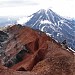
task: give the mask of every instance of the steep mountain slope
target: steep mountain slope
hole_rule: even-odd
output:
[[[58,42],[62,42],[62,41],[66,40],[68,46],[72,48],[73,49],[75,49],[75,25],[73,21],[69,20],[66,19],[60,16],[55,13],[50,9],[46,10],[42,9],[43,10],[39,10],[39,11],[35,13],[30,16],[29,15],[30,19],[25,23],[25,25],[34,29],[38,29],[44,32],[50,36],[51,36],[56,40],[58,40]]]
[[[59,43],[58,43],[55,41],[50,37],[45,34],[45,33],[38,30],[34,30],[28,27],[19,25],[14,25],[11,27],[7,27],[9,28],[5,31],[8,33],[9,37],[8,41],[6,42],[5,51],[4,49],[5,53],[5,57],[1,60],[3,60],[2,63],[0,61],[0,75],[75,75],[75,58],[74,51],[73,53],[70,49],[66,49],[64,44],[62,45]],[[7,67],[4,67],[5,65]],[[62,47],[63,45],[63,49]],[[2,66],[3,64],[4,66]]]

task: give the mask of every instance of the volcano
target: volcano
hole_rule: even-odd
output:
[[[23,24],[26,26],[31,27],[31,28],[40,30],[44,32],[48,35],[55,39],[56,40],[61,43],[65,40],[66,40],[68,47],[73,48],[71,49],[75,49],[75,24],[70,20],[63,17],[62,17],[54,12],[50,9],[46,10],[42,9],[33,14],[29,16],[28,15],[29,20],[26,20],[28,21]]]

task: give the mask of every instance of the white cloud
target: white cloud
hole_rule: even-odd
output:
[[[62,16],[73,17],[75,17],[75,0],[1,0],[3,1],[0,0],[0,16],[8,16],[9,14],[9,16],[24,15],[28,15],[39,10],[39,9],[44,8],[45,9],[50,8],[55,12]]]
[[[18,7],[8,7],[0,8],[1,12],[0,10],[0,16],[24,16],[29,15],[37,11],[38,10],[32,7],[34,6],[26,6],[28,7],[24,6],[20,7],[22,6]]]
[[[48,0],[42,1],[44,0],[38,0],[39,5],[40,3],[41,8],[50,8],[54,11],[62,16],[75,17],[75,0]]]
[[[11,7],[9,6],[13,7],[16,6],[20,6],[33,5],[38,5],[37,2],[32,1],[34,0],[4,0],[2,1],[0,0],[0,7]]]
[[[24,24],[32,18],[34,16],[29,16],[31,17],[25,17],[19,18],[19,21],[18,19],[17,24]]]

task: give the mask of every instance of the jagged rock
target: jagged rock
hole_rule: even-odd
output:
[[[73,52],[69,49],[66,50],[66,48],[62,48],[62,44],[61,46],[60,43],[58,43],[44,33],[37,30],[34,30],[28,27],[26,27],[19,25],[15,25],[13,26],[8,28],[7,31],[9,34],[9,39],[6,46],[5,51],[5,55],[6,55],[3,61],[4,61],[4,65],[8,67],[7,69],[3,70],[1,70],[0,75],[74,75],[75,73],[75,57],[74,52]],[[7,58],[7,59],[5,62],[4,60]],[[13,65],[10,65],[11,64]]]

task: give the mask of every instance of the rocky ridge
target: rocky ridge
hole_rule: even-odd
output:
[[[64,45],[63,46],[59,43],[58,43],[50,37],[45,34],[45,33],[38,30],[34,30],[28,27],[23,26],[19,25],[14,25],[11,27],[7,28],[6,32],[7,32],[9,37],[8,37],[5,48],[4,53],[5,51],[5,55],[1,60],[0,71],[0,75],[74,75],[75,73],[75,58],[74,51],[73,53],[70,49],[66,49]]]

